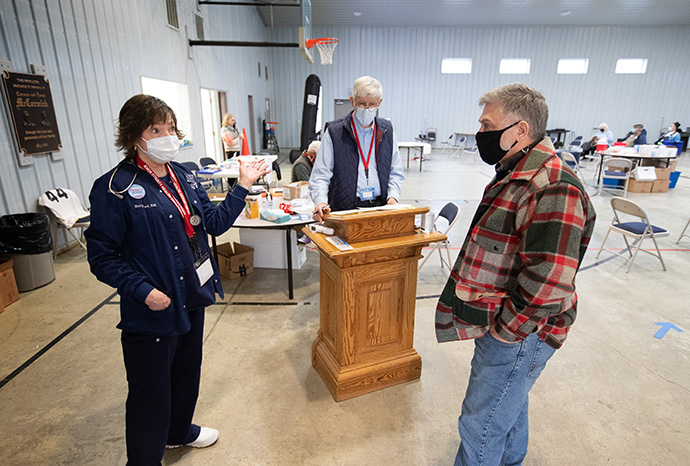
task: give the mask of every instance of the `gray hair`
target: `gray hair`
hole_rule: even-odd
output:
[[[314,151],[312,152],[318,153],[319,150],[321,145],[321,141],[317,141],[315,140],[310,143],[307,149],[307,152]]]
[[[380,82],[374,78],[369,76],[364,76],[357,79],[354,83],[352,90],[353,98],[360,97],[372,97],[377,99],[381,99],[382,95],[382,86]]]
[[[599,125],[600,129],[602,128],[605,130],[603,131],[608,131],[608,127],[609,128],[607,124],[606,123],[602,123]]]
[[[507,115],[511,115],[527,122],[530,129],[529,135],[532,140],[541,140],[545,135],[549,111],[544,96],[539,90],[523,84],[515,83],[502,86],[491,90],[485,93],[479,100],[479,105],[484,106],[494,102],[498,104],[503,114]]]

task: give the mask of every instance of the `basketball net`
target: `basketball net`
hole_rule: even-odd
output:
[[[308,46],[313,48],[313,45],[316,45],[319,51],[321,64],[327,65],[333,63],[333,53],[339,41],[337,38],[319,38],[321,39],[309,40]]]

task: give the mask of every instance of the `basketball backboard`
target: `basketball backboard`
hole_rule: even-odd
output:
[[[313,39],[312,34],[312,23],[311,4],[311,0],[301,0],[301,9],[302,27],[299,28],[299,35],[298,40],[300,51],[307,62],[313,64],[314,62],[311,48],[307,48],[307,42],[309,39]]]

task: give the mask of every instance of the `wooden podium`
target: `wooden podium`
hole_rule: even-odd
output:
[[[391,210],[368,210],[349,213],[339,212],[324,216],[324,224],[335,229],[337,235],[355,249],[342,251],[328,241],[326,235],[304,230],[320,251],[320,329],[312,347],[312,364],[337,402],[421,377],[421,358],[413,347],[417,268],[422,248],[430,243],[445,240],[445,236],[438,232],[424,233],[415,228],[415,215],[428,213],[428,207]]]

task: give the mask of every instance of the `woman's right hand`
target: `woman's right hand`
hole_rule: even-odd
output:
[[[170,306],[171,302],[170,298],[165,294],[157,289],[154,288],[149,294],[146,299],[145,303],[151,310],[156,311],[160,311],[165,309]]]
[[[256,160],[245,165],[240,163],[238,184],[247,188],[251,187],[256,181],[260,177],[271,172],[271,166],[262,160]]]

